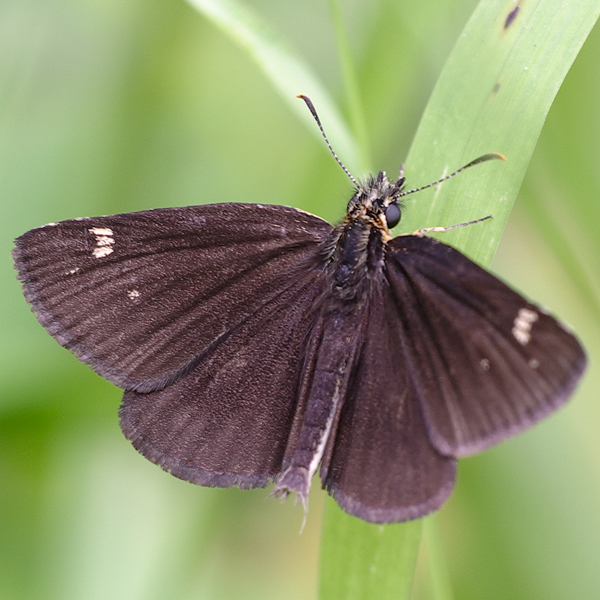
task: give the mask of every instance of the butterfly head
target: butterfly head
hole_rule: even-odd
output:
[[[370,177],[363,183],[359,184],[354,195],[348,204],[347,213],[347,219],[353,221],[360,220],[382,231],[388,238],[390,229],[396,226],[400,221],[403,207],[400,201],[400,195],[405,179],[401,173],[396,182],[389,181],[385,172],[381,171],[376,177]]]

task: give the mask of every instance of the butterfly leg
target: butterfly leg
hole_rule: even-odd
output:
[[[402,235],[410,235],[422,237],[424,234],[434,232],[444,232],[460,228],[474,224],[493,218],[491,214],[487,216],[482,218],[467,222],[462,223],[447,227],[433,227],[421,229],[417,230],[412,233]]]

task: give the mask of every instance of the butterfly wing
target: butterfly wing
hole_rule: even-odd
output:
[[[532,304],[456,250],[434,239],[415,236],[400,236],[389,242],[386,260],[386,275],[394,296],[397,313],[403,321],[405,333],[413,345],[406,348],[404,359],[413,374],[413,381],[423,409],[431,441],[440,452],[454,457],[476,453],[526,428],[563,404],[574,388],[585,367],[585,355],[576,338],[543,310]]]
[[[315,255],[317,245],[330,230],[330,225],[317,217],[289,207],[240,204],[211,205],[161,209],[104,217],[71,220],[32,230],[17,239],[14,257],[26,296],[41,323],[56,339],[104,377],[120,387],[141,391],[161,389],[193,369],[203,352],[221,340],[263,306],[273,302]]]
[[[456,473],[456,462],[453,458],[441,455],[432,445],[429,439],[418,395],[404,357],[410,344],[388,287],[382,278],[373,285],[367,316],[368,322],[363,345],[353,371],[334,437],[326,450],[321,469],[323,485],[346,512],[370,522],[387,523],[418,518],[440,507],[452,491]]]
[[[259,309],[240,325],[232,330],[227,338],[207,352],[193,371],[162,390],[148,393],[125,391],[120,413],[122,431],[142,455],[179,478],[201,485],[227,487],[236,485],[242,488],[263,487],[279,473],[295,420],[301,419],[307,395],[301,393],[303,377],[310,376],[311,365],[304,365],[314,329],[319,329],[320,299],[322,291],[321,272],[315,269],[307,271],[294,285],[279,296],[277,302]]]

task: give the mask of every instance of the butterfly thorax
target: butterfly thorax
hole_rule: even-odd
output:
[[[358,187],[348,206],[347,213],[343,221],[333,229],[323,247],[328,272],[333,284],[332,288],[334,296],[345,302],[352,302],[365,296],[365,287],[369,285],[369,280],[380,273],[383,267],[385,248],[386,243],[391,239],[388,220],[392,211],[394,220],[392,227],[398,222],[400,214],[398,203],[398,196],[404,179],[400,178],[396,183],[391,183],[386,177],[384,172],[380,172],[376,178],[371,178]]]
[[[372,225],[361,219],[353,220],[346,219],[331,232],[334,244],[327,267],[328,275],[332,281],[331,291],[333,296],[345,302],[355,302],[364,296],[364,291],[374,271],[380,271],[383,265],[384,249],[385,244],[384,231]]]

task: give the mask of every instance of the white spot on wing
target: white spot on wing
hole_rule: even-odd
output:
[[[87,230],[94,235],[96,239],[96,246],[93,250],[92,253],[95,258],[101,258],[107,256],[112,253],[114,249],[111,247],[115,244],[114,233],[110,228],[105,228],[94,227]]]
[[[94,249],[92,253],[95,258],[101,258],[107,256],[113,252],[113,249],[110,247],[104,246],[106,247],[98,247]]]
[[[66,271],[65,274],[68,275],[72,275],[76,273],[80,270],[78,267],[77,267]]]
[[[531,338],[531,331],[533,324],[539,319],[539,315],[534,311],[527,308],[521,308],[518,313],[513,323],[512,334],[515,339],[522,345],[524,346],[528,344]]]
[[[127,293],[128,298],[132,300],[134,300],[140,297],[140,292],[137,290],[128,290]]]
[[[88,230],[96,236],[102,236],[111,237],[115,234],[114,233],[110,228],[101,228],[93,227],[95,228],[91,228]]]
[[[480,360],[480,365],[483,371],[488,371],[490,367],[490,363],[488,359],[486,358],[484,358]]]

